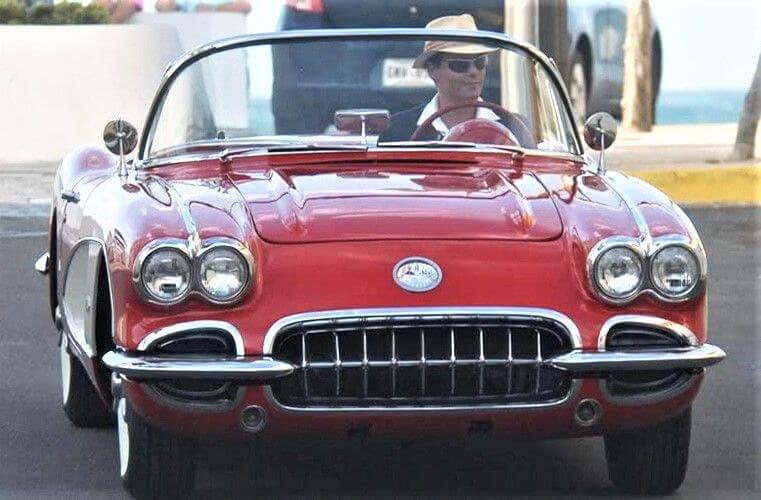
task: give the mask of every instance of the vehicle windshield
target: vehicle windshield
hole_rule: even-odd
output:
[[[541,61],[519,47],[488,45],[481,39],[426,38],[392,35],[381,38],[344,37],[271,40],[272,43],[217,49],[183,67],[174,75],[153,112],[140,158],[150,160],[198,153],[227,155],[259,150],[276,151],[320,149],[427,147],[530,149],[552,152],[581,154],[568,110],[556,81]]]

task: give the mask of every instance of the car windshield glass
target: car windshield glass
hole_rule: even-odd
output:
[[[152,119],[142,158],[147,159],[199,153],[219,154],[225,149],[239,151],[300,151],[336,149],[359,146],[370,148],[431,147],[499,146],[506,150],[518,148],[579,154],[572,123],[560,89],[542,63],[517,47],[503,48],[465,39],[439,38],[422,39],[391,36],[384,38],[357,38],[280,40],[270,45],[254,45],[214,51],[182,68],[169,83]]]

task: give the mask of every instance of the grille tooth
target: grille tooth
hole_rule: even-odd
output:
[[[569,391],[571,381],[568,375],[545,364],[544,359],[572,349],[569,335],[562,326],[549,319],[502,316],[440,316],[348,318],[312,321],[286,327],[278,333],[272,354],[299,367],[295,385],[292,377],[276,381],[272,386],[274,398],[288,406],[307,408],[315,406],[372,408],[401,406],[405,407],[468,406],[551,401],[559,399]]]

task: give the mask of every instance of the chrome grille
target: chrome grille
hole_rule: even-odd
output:
[[[293,376],[276,381],[272,387],[273,396],[281,405],[299,408],[322,407],[340,407],[472,406],[534,402],[541,403],[560,399],[569,391],[571,381],[567,374],[546,364],[544,360],[573,348],[571,336],[561,323],[549,318],[506,315],[444,315],[337,317],[297,322],[283,327],[277,332],[272,351],[274,357],[293,363],[299,368]]]

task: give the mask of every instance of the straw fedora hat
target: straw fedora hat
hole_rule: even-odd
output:
[[[467,55],[474,55],[492,52],[497,49],[478,44],[456,41],[433,40],[426,42],[423,51],[415,60],[413,64],[413,68],[422,69],[430,57],[437,53],[442,52]],[[461,30],[469,30],[474,31],[478,29],[472,15],[468,14],[463,14],[456,16],[447,16],[436,18],[427,24],[426,28],[436,29]]]

